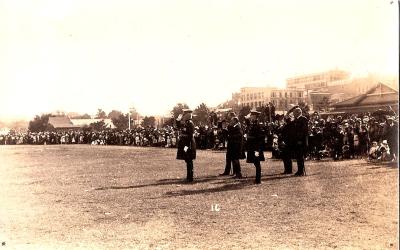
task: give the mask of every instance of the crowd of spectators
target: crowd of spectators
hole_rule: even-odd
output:
[[[308,148],[306,157],[309,159],[314,159],[318,160],[325,157],[330,157],[336,160],[340,159],[363,158],[382,160],[392,160],[394,155],[398,155],[398,119],[393,115],[388,115],[384,113],[368,114],[352,114],[330,115],[323,118],[316,112],[308,116],[309,122]],[[273,150],[274,155],[279,156],[279,128],[285,123],[283,116],[269,131],[269,136],[274,137]]]
[[[176,147],[179,130],[171,126],[167,126],[162,128],[145,127],[147,128],[138,127],[128,130],[121,131],[108,129],[101,131],[87,131],[67,130],[57,131],[35,132],[20,132],[12,131],[5,135],[0,135],[0,145],[15,145],[26,144],[39,145],[62,144],[80,144],[103,145],[115,145],[138,146],[167,147]],[[226,145],[224,134],[220,132],[223,130],[216,127],[202,126],[196,126],[195,139],[199,149],[223,149]]]
[[[307,158],[317,160],[327,157],[335,159],[365,158],[387,160],[398,151],[398,118],[385,114],[347,114],[322,116],[316,112],[307,117],[309,121],[309,130]],[[64,144],[120,145],[135,146],[176,147],[179,131],[170,125],[162,128],[142,127],[137,127],[130,130],[119,131],[110,129],[101,131],[80,131],[73,130],[38,132],[18,132],[12,131],[5,135],[0,135],[0,145],[37,144],[35,145]],[[198,149],[212,149],[216,150],[225,149],[227,139],[226,122],[222,117],[217,122],[206,125],[195,127],[195,141]],[[265,134],[265,149],[272,151],[273,157],[279,158],[280,150],[279,146],[281,134],[280,129],[285,123],[286,116],[276,115],[268,122],[263,122]],[[246,122],[243,121],[244,135],[246,132]]]
[[[131,130],[125,130],[121,131],[108,129],[100,131],[67,130],[39,132],[14,132],[12,131],[6,135],[0,136],[0,144],[6,144],[10,145],[23,144],[45,145],[56,144],[80,144],[103,145],[121,145],[144,146],[154,146],[173,147],[176,145],[177,131],[171,127],[167,127],[159,129],[153,128],[152,127],[144,128],[139,127]]]

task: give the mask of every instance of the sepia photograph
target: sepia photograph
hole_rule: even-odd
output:
[[[399,249],[399,1],[389,0],[230,0],[0,0],[0,249],[253,249]]]

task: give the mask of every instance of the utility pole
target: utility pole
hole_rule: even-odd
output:
[[[130,119],[131,121],[130,115],[130,111],[129,109],[128,116],[128,127],[130,131],[131,129],[131,124]]]
[[[134,110],[135,112],[135,109],[133,105],[132,104],[130,108],[129,106],[128,117],[128,127],[130,131],[131,129],[131,114]]]

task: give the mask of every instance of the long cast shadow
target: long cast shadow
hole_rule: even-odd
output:
[[[202,194],[207,193],[213,193],[229,191],[242,189],[249,186],[253,186],[253,180],[247,179],[246,180],[237,182],[235,183],[225,184],[225,185],[212,188],[196,190],[191,190],[173,191],[169,191],[164,194],[164,197],[167,198],[185,196]]]
[[[95,188],[94,190],[98,191],[105,190],[110,190],[115,189],[113,190],[124,189],[132,189],[148,187],[155,186],[171,185],[176,184],[187,184],[187,182],[183,179],[162,179],[154,183],[138,185],[120,186],[115,186],[103,187]],[[204,176],[206,177],[196,178],[194,183],[202,183],[212,181],[218,178],[215,176]]]
[[[228,191],[237,190],[254,186],[254,177],[246,177],[246,178],[236,181],[238,182],[226,184],[222,186],[215,187],[206,189],[195,190],[191,190],[171,191],[165,193],[163,197],[167,198],[185,196],[202,194],[209,193],[225,192]],[[319,175],[321,173],[314,173],[312,174],[308,174],[305,176],[298,177],[293,175],[285,175],[279,174],[263,175],[262,182],[268,185],[273,185],[277,183],[273,181],[291,178],[297,178],[300,180],[307,177]],[[373,175],[375,173],[365,173],[361,174],[356,174],[351,176],[369,175]],[[321,179],[343,178],[343,176],[334,176],[332,177],[326,177]],[[264,178],[267,176],[273,176],[270,178]],[[219,182],[215,184],[220,184],[223,182]],[[347,174],[346,177],[350,177]]]
[[[118,190],[133,189],[149,187],[155,186],[174,185],[181,184],[190,185],[198,183],[204,183],[217,180],[222,180],[215,184],[219,184],[225,182],[226,178],[222,178],[219,176],[203,176],[205,177],[195,178],[194,183],[188,183],[183,179],[161,179],[154,183],[144,184],[138,185],[120,186],[116,186],[100,187],[93,189],[97,191],[112,190]],[[254,177],[249,177],[239,180],[233,184],[228,184],[223,186],[222,189],[220,186],[221,191],[226,190],[226,191],[230,190],[229,187],[233,187],[233,190],[243,185],[239,183],[247,182],[245,181],[249,180],[254,181]],[[293,175],[271,174],[267,175],[263,175],[265,181],[267,181],[283,179],[287,178],[294,177]],[[273,177],[269,178],[265,179],[265,177]]]
[[[207,193],[209,194],[213,193],[230,191],[242,189],[255,186],[254,181],[255,181],[254,177],[245,177],[247,178],[240,179],[235,181],[235,183],[229,183],[222,186],[215,187],[206,189],[194,190],[169,191],[164,194],[164,197],[167,198],[185,196],[203,194]],[[296,178],[296,176],[290,175],[283,175],[279,174],[279,176],[277,175],[266,175],[262,177],[269,176],[275,176],[271,178],[262,178],[262,182],[264,183],[268,183],[275,180],[278,180],[290,178]],[[222,184],[222,182],[219,182],[215,184]]]

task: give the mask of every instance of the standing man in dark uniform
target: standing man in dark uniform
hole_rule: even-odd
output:
[[[227,129],[227,140],[226,163],[224,172],[219,175],[230,175],[231,165],[233,165],[233,173],[235,176],[235,178],[242,178],[241,169],[239,159],[241,158],[242,150],[242,142],[243,134],[241,126],[238,118],[234,112],[229,114],[230,122],[226,129]]]
[[[308,143],[308,119],[302,115],[302,110],[298,107],[293,108],[293,117],[294,115],[293,125],[292,129],[294,130],[293,137],[294,135],[294,143],[292,146],[293,154],[297,161],[298,169],[294,176],[302,176],[306,175],[304,163],[304,156],[307,151]]]
[[[292,148],[294,147],[294,143],[293,143],[295,136],[296,132],[294,128],[294,122],[288,117],[286,117],[284,123],[278,130],[279,135],[278,140],[278,146],[281,152],[281,158],[284,164],[284,170],[283,174],[292,174]]]
[[[192,111],[188,109],[184,109],[182,114],[178,116],[177,121],[177,125],[180,130],[178,145],[177,154],[177,159],[181,160],[185,160],[187,168],[187,182],[193,182],[193,160],[196,159],[196,146],[193,134],[194,134],[194,125],[192,119]]]
[[[389,145],[391,157],[393,162],[397,161],[398,153],[398,142],[399,136],[398,138],[399,129],[398,122],[393,119],[394,118],[389,117],[386,122],[387,122],[387,129],[386,136],[385,136]]]
[[[260,185],[261,181],[261,166],[260,162],[265,160],[263,152],[263,147],[264,139],[265,135],[259,123],[258,118],[261,112],[253,110],[250,114],[250,123],[247,129],[247,158],[246,163],[253,163],[256,168],[256,176],[255,183]]]

